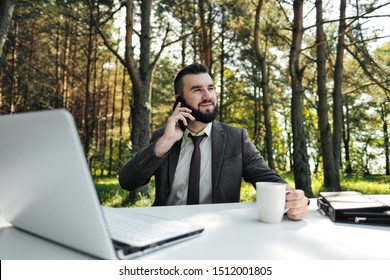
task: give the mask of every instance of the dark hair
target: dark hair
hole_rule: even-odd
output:
[[[210,72],[207,66],[204,65],[196,62],[194,63],[189,65],[181,69],[177,74],[174,81],[174,90],[176,95],[182,95],[183,91],[183,77],[188,74],[195,74],[206,73],[210,75],[211,76]]]

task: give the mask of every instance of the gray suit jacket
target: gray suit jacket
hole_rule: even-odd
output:
[[[275,182],[286,182],[277,174],[267,166],[259,152],[248,138],[246,130],[241,128],[237,128],[221,123],[214,121],[212,127],[212,199],[213,203],[219,203],[240,202],[240,190],[242,178],[254,186],[256,182],[262,181]],[[150,144],[126,163],[120,171],[119,180],[121,187],[128,190],[134,190],[148,183],[151,177],[155,176],[156,195],[154,205],[166,205],[168,196],[169,196],[180,152],[181,140],[175,143],[169,152],[162,157],[157,157],[154,153],[154,148],[158,139],[163,133],[163,129],[159,129],[154,133]]]

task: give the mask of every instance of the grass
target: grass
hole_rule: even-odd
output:
[[[341,191],[358,191],[364,194],[390,194],[390,176],[382,175],[367,175],[361,176],[350,175],[346,176],[341,176]],[[314,196],[317,197],[320,191],[325,191],[322,185],[323,181],[322,178],[318,178],[314,176],[312,178],[312,188]],[[292,174],[282,174],[282,177],[294,187],[294,180]]]
[[[94,179],[95,186],[97,190],[101,204],[105,206],[112,206],[117,207],[121,206],[124,202],[125,198],[128,193],[126,190],[121,189],[121,188],[118,183],[118,181],[116,177],[99,177]]]
[[[101,204],[105,206],[118,207],[144,207],[151,206],[154,200],[154,192],[155,191],[151,190],[149,195],[144,195],[138,194],[135,203],[129,202],[129,193],[127,190],[123,190],[119,185],[117,177],[99,177],[94,179],[95,186],[97,190]]]
[[[342,181],[342,190],[352,190],[359,191],[365,194],[390,194],[390,176],[380,175],[368,175],[370,176],[365,176],[361,178],[357,178],[352,176],[344,177]]]
[[[141,195],[139,194],[134,203],[130,202],[128,198],[129,192],[121,188],[116,177],[99,177],[94,179],[95,185],[102,205],[116,207],[144,207],[151,206],[154,200],[154,180],[151,181],[151,189],[147,195]],[[390,176],[380,175],[370,175],[361,177],[353,176],[345,176],[341,178],[342,191],[346,191],[351,190],[358,191],[365,194],[390,194]],[[241,202],[254,202],[256,199],[256,192],[251,184],[243,181],[241,188]],[[312,188],[315,198],[322,189],[322,178],[312,178]],[[290,185],[294,186],[294,181],[292,175],[288,174],[282,174],[282,176]]]

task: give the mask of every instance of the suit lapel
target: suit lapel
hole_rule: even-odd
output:
[[[213,182],[212,180],[213,194],[213,200],[214,198],[214,192],[216,189],[220,176],[222,162],[225,150],[226,142],[226,135],[223,131],[223,129],[221,125],[217,122],[213,122],[212,131],[212,174]]]

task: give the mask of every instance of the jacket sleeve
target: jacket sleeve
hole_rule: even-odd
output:
[[[155,155],[154,150],[156,143],[160,137],[161,131],[157,131],[153,136],[151,140],[150,144],[128,161],[121,169],[119,173],[119,180],[120,186],[124,189],[132,191],[148,183],[155,172],[162,163],[163,163],[167,156],[159,157]]]
[[[260,153],[252,142],[248,138],[247,130],[243,129],[242,131],[242,135],[243,161],[243,176],[244,180],[251,183],[255,187],[256,182],[264,181],[265,182],[277,182],[286,183],[276,172],[267,165]]]

